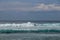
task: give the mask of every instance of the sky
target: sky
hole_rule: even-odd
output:
[[[60,0],[0,0],[0,20],[60,20]]]

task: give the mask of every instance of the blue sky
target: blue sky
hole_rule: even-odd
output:
[[[60,20],[60,0],[0,0],[0,20]]]

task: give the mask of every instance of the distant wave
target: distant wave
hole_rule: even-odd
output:
[[[47,30],[0,30],[0,33],[60,33],[60,30],[55,30],[51,29],[53,30],[49,30],[45,29]]]
[[[14,30],[38,30],[49,29],[49,30],[52,29],[60,30],[60,23],[37,23],[27,22],[25,23],[0,23],[0,30],[5,30],[3,29],[7,30],[5,29]]]
[[[27,22],[23,23],[0,23],[0,33],[25,33],[29,32],[38,33],[42,33],[40,32],[46,33],[53,32],[60,33],[60,23],[36,23],[30,22]]]

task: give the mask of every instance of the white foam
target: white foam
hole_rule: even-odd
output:
[[[26,23],[8,23],[0,24],[0,29],[6,29],[19,30],[32,30],[45,29],[60,29],[60,23],[34,23],[28,22]]]

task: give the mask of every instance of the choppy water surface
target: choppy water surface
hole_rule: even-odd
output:
[[[60,34],[46,34],[34,33],[16,33],[18,34],[14,33],[16,34],[0,34],[0,40],[60,40]]]
[[[26,23],[0,23],[0,40],[60,40],[60,23],[32,23],[32,22],[26,22]],[[35,31],[37,30],[38,32],[39,30],[43,30],[42,33],[37,33],[37,32],[35,33],[33,32],[34,29]],[[28,32],[27,33],[23,33],[26,32],[28,30]],[[56,33],[51,33],[51,32],[56,32]],[[32,33],[29,31],[32,30]],[[53,29],[53,31],[51,31],[51,29]],[[23,30],[21,34],[21,30]],[[47,33],[43,33],[47,31]],[[48,31],[47,30],[50,30],[50,32]],[[19,31],[16,31],[16,30],[19,30]],[[45,29],[47,29],[46,31]],[[18,34],[17,32],[19,32]],[[58,31],[59,33],[57,33]],[[6,30],[4,31],[4,30]],[[56,30],[54,31],[54,30]],[[15,30],[15,31],[14,30]],[[12,31],[12,32],[11,32]],[[11,32],[11,33],[10,33]],[[30,32],[30,33],[29,32]]]
[[[14,30],[37,30],[40,29],[38,30],[43,29],[55,29],[60,30],[60,23],[37,23],[28,22],[24,23],[0,23],[0,28],[1,30],[5,29]]]

